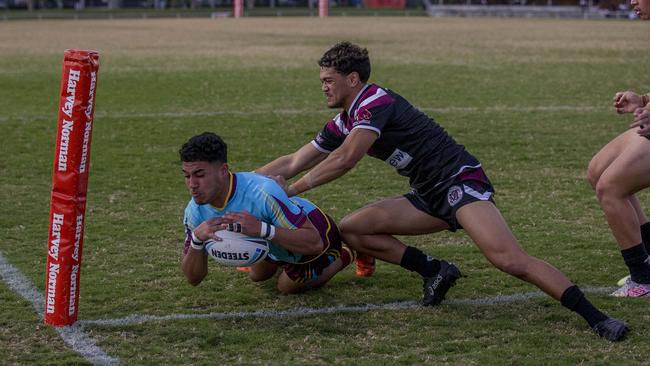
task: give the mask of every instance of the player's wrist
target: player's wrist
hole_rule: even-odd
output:
[[[205,242],[205,241],[199,239],[196,235],[194,231],[192,231],[191,234],[191,241],[190,245],[193,249],[198,250],[203,250]]]
[[[641,107],[646,107],[650,101],[650,93],[646,94],[642,94],[641,97]]]
[[[291,197],[296,195],[299,193],[294,184],[288,186],[286,192],[289,197]]]
[[[313,180],[308,172],[307,174],[297,181],[290,185],[287,192],[288,196],[294,196],[309,190],[313,187]]]
[[[268,240],[272,240],[275,236],[276,232],[276,228],[274,225],[266,223],[267,222],[261,222],[260,235],[261,238]]]

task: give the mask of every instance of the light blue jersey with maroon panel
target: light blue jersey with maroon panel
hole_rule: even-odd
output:
[[[191,241],[191,232],[205,220],[214,217],[219,217],[229,212],[241,212],[246,211],[261,221],[283,228],[294,229],[301,227],[307,219],[307,213],[304,209],[314,210],[315,206],[308,201],[296,198],[295,202],[287,196],[285,192],[276,182],[269,178],[255,173],[231,173],[229,191],[225,206],[220,208],[208,204],[198,205],[192,198],[185,209],[184,220],[187,235],[185,243],[185,253],[188,249]],[[299,263],[304,255],[293,253],[280,246],[270,242],[269,257],[274,260],[290,263]]]

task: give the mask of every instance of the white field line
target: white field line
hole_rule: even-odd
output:
[[[350,312],[366,312],[376,310],[392,310],[413,309],[421,306],[415,300],[380,304],[342,305],[320,308],[309,308],[305,307],[286,310],[264,310],[244,312],[215,312],[203,314],[175,314],[159,316],[134,314],[123,318],[113,319],[81,320],[77,322],[80,326],[92,325],[109,326],[126,326],[152,322],[169,321],[191,319],[201,319],[270,318],[304,317],[315,315]],[[500,295],[488,298],[472,299],[452,299],[444,301],[444,305],[469,305],[474,306],[503,304],[529,300],[529,299],[546,297],[547,295],[539,291],[534,292],[520,293],[509,295]],[[586,293],[608,293],[616,289],[612,287],[600,287],[581,289]]]
[[[94,365],[120,365],[119,359],[110,356],[97,346],[95,341],[87,334],[83,330],[81,326],[76,324],[72,326],[60,327],[53,327],[69,347],[75,352],[79,354],[86,360]],[[28,278],[23,275],[18,269],[10,264],[0,252],[0,276],[7,286],[27,301],[29,301],[41,320],[43,319],[45,302],[44,295],[38,291]]]
[[[167,118],[210,117],[229,115],[241,115],[245,116],[250,115],[268,114],[283,115],[294,115],[320,113],[333,113],[336,111],[324,109],[317,110],[311,109],[254,109],[252,110],[194,111],[168,112],[152,112],[148,113],[130,112],[117,112],[107,113],[98,111],[95,115],[95,119],[132,119]],[[473,113],[516,112],[528,113],[531,112],[547,113],[558,112],[604,112],[609,111],[611,107],[580,106],[560,105],[558,106],[502,106],[480,107],[427,107],[419,108],[421,111],[431,113]],[[18,116],[0,116],[0,122],[5,122],[13,120],[27,122],[46,120],[56,120],[57,115],[55,112],[50,115]]]

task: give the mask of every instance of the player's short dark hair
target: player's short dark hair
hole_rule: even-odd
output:
[[[324,67],[333,68],[339,73],[347,75],[353,72],[358,72],[361,81],[365,83],[370,78],[371,67],[367,49],[366,48],[362,48],[347,41],[343,41],[335,45],[327,51],[324,54],[318,63],[319,66]]]
[[[180,158],[182,162],[193,162],[202,161],[227,163],[227,144],[217,135],[211,132],[205,132],[203,133],[192,137],[179,149]]]

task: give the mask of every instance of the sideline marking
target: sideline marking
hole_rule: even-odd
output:
[[[79,354],[86,360],[94,365],[120,365],[120,360],[110,356],[97,346],[95,340],[87,334],[84,333],[83,328],[76,324],[75,325],[62,327],[53,327],[68,346],[75,352]],[[10,264],[0,251],[0,276],[7,285],[11,289],[27,301],[29,301],[41,320],[44,316],[45,300],[44,295],[36,289],[29,279],[22,274],[17,268]]]
[[[94,118],[106,119],[169,118],[202,117],[213,117],[227,115],[256,115],[261,114],[292,115],[322,113],[332,113],[332,110],[326,109],[259,109],[255,110],[238,111],[232,110],[225,111],[171,112],[161,112],[141,113],[133,112],[95,113]],[[502,106],[480,107],[443,107],[439,108],[431,107],[415,107],[423,112],[444,113],[451,113],[455,112],[466,113],[520,112],[585,112],[608,111],[612,109],[610,107],[582,106],[559,105],[557,106]],[[51,115],[36,115],[34,116],[0,116],[0,122],[6,122],[11,120],[24,121],[29,122],[43,120],[50,120],[54,117]]]
[[[265,310],[242,312],[216,312],[204,314],[175,314],[160,316],[134,314],[123,318],[113,319],[81,320],[77,322],[80,326],[92,325],[111,326],[123,326],[143,324],[147,322],[168,321],[191,319],[224,319],[247,318],[273,318],[296,317],[347,312],[366,312],[376,310],[400,310],[420,307],[417,301],[402,301],[382,304],[342,305],[320,308],[311,308],[305,307],[286,310]],[[531,292],[508,295],[500,295],[488,298],[470,299],[452,299],[444,301],[444,305],[494,305],[538,298],[547,297],[547,295],[540,291]],[[616,289],[613,287],[582,288],[584,293],[608,293]]]

